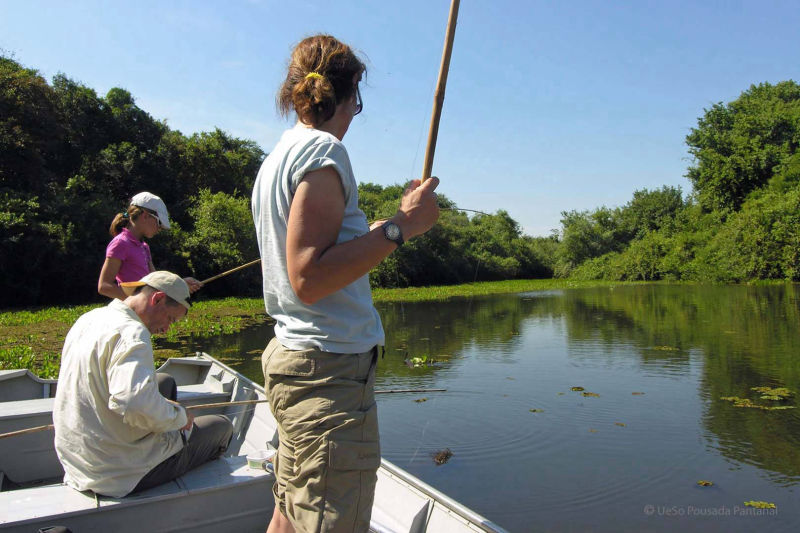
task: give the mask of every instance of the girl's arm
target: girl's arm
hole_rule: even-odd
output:
[[[111,298],[116,298],[123,300],[127,297],[123,291],[118,285],[115,278],[121,268],[122,262],[119,258],[107,257],[103,265],[98,282],[98,293]]]

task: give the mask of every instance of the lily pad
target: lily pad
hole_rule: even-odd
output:
[[[705,487],[708,487],[713,486],[713,482],[712,481],[704,480],[699,480],[698,482],[697,480],[697,485]]]
[[[582,395],[585,397],[599,397],[599,394],[591,392],[582,392]]]
[[[423,398],[415,399],[414,402],[419,403],[426,402],[428,398],[424,397]]]
[[[570,388],[571,391],[583,391],[585,390],[584,387],[576,386]]]
[[[542,409],[536,408],[532,408],[528,410],[533,413],[541,413],[545,411]]]

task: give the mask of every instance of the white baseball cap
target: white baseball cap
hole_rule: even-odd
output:
[[[149,192],[141,192],[132,197],[130,204],[136,206],[147,209],[154,212],[161,225],[166,229],[170,228],[168,212],[165,204],[161,198]]]
[[[124,282],[119,285],[128,297],[133,294],[137,288],[147,285],[157,290],[162,292],[188,309],[190,310],[191,304],[188,300],[190,296],[190,291],[186,282],[181,278],[175,274],[167,271],[154,271],[144,277],[140,280],[135,282]]]

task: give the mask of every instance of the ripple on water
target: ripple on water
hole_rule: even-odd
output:
[[[558,422],[555,404],[559,399],[531,400],[499,394],[490,404],[476,408],[476,402],[484,393],[452,390],[445,393],[427,393],[378,397],[380,418],[393,420],[390,428],[382,422],[382,454],[400,465],[430,460],[429,453],[447,447],[451,448],[459,461],[468,467],[477,463],[524,455],[547,454],[558,448],[559,442],[568,437],[568,428]],[[426,402],[417,404],[413,400],[426,397]],[[458,420],[458,424],[448,424],[449,420]],[[530,412],[535,408],[542,412]],[[410,405],[417,408],[409,411]]]
[[[580,391],[567,391],[533,399],[520,394],[488,394],[484,392],[450,390],[445,393],[432,393],[379,399],[379,410],[382,420],[392,420],[391,428],[382,422],[382,454],[395,464],[418,472],[426,468],[434,468],[431,453],[449,447],[454,453],[451,467],[473,471],[475,475],[489,479],[536,478],[526,494],[513,493],[502,505],[503,512],[526,515],[546,506],[553,512],[600,507],[633,497],[677,476],[686,475],[663,463],[648,464],[641,459],[641,450],[656,438],[663,449],[675,446],[687,438],[686,428],[676,419],[660,419],[656,437],[653,430],[653,418],[660,417],[643,410],[639,399],[628,392],[604,393],[597,397],[583,397]],[[699,456],[683,458],[689,463],[702,462]],[[424,403],[413,403],[420,397],[428,398]]]

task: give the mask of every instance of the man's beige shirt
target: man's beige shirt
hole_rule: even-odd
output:
[[[150,333],[134,311],[120,300],[114,300],[107,306],[90,311],[79,318],[67,335],[63,351],[53,414],[56,452],[65,470],[64,482],[79,490],[90,490],[107,496],[120,497],[129,493],[149,470],[180,450],[183,446],[178,430],[188,422],[185,411],[166,400],[159,392],[156,381]]]

